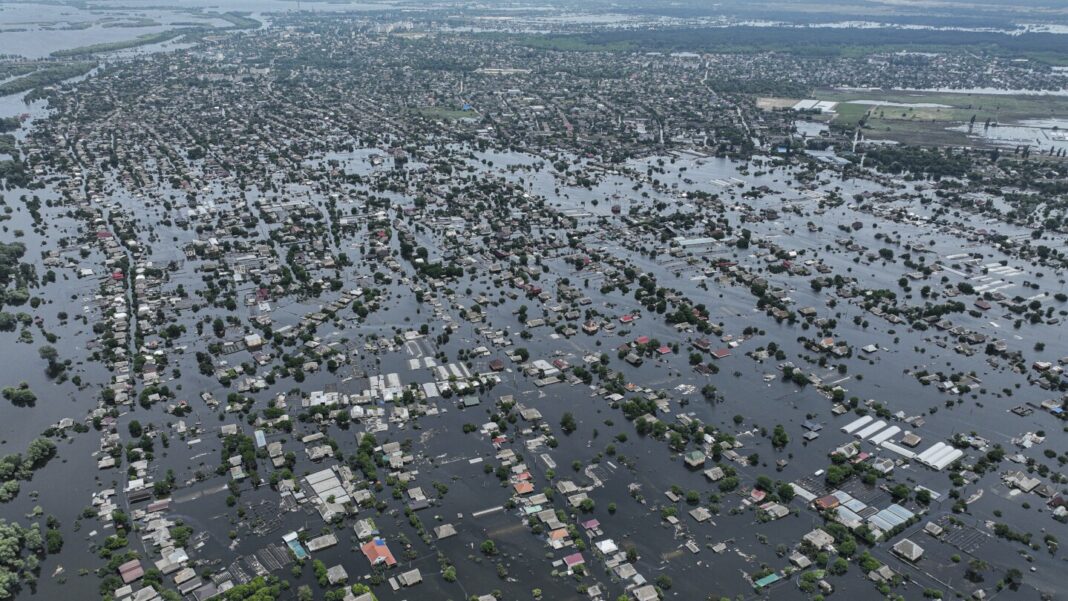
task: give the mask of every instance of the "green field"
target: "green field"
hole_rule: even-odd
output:
[[[971,94],[890,90],[850,91],[822,89],[813,92],[812,98],[839,102],[832,124],[843,129],[852,129],[864,118],[864,135],[871,138],[889,139],[916,144],[964,145],[974,143],[963,132],[946,129],[968,123],[974,118],[976,128],[981,128],[988,121],[1005,125],[1017,123],[1025,119],[1068,118],[1068,98],[1054,96]],[[880,106],[868,104],[848,104],[858,100],[879,101],[910,105],[922,104],[927,106]]]
[[[23,76],[0,83],[0,96],[19,93],[45,86],[54,85],[71,78],[83,75],[95,67],[97,63],[85,62],[75,62],[71,63],[50,65]]]
[[[855,128],[858,124],[867,114],[870,107],[866,105],[852,104],[843,104],[836,106],[836,115],[833,120],[836,127],[850,129]]]
[[[815,90],[813,98],[843,102],[854,100],[869,100],[908,104],[944,105],[949,108],[935,107],[872,107],[872,115],[890,118],[948,121],[967,121],[975,114],[977,121],[983,121],[986,117],[997,118],[1004,122],[1035,118],[1068,117],[1068,97],[1058,96],[974,94],[882,90],[863,91]]]
[[[484,34],[490,37],[508,38],[524,46],[556,51],[599,52],[661,52],[684,51],[731,54],[744,53],[778,52],[811,57],[862,57],[870,54],[903,50],[948,53],[977,48],[999,56],[1022,58],[1057,65],[1068,63],[1068,53],[1056,34],[1033,32],[1017,35],[993,32],[940,30],[871,29],[820,27],[799,28],[785,27],[734,26],[730,27],[689,27],[654,29],[617,29],[579,33],[537,34]]]
[[[179,29],[152,34],[145,34],[129,40],[103,43],[52,52],[51,56],[59,58],[73,57],[97,53],[114,51],[146,45],[165,42],[190,32],[190,30]]]

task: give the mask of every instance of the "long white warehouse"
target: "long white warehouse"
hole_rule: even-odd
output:
[[[928,459],[932,457],[949,446],[943,442],[938,442],[919,454],[916,458],[919,462],[926,464]]]
[[[901,431],[901,428],[897,426],[893,426],[871,437],[870,442],[875,445],[879,445],[896,435]]]
[[[908,449],[888,441],[882,443],[881,447],[898,454],[910,460],[916,457],[915,453]]]
[[[874,418],[870,416],[863,416],[846,425],[841,428],[841,431],[847,434],[850,434],[873,421]]]
[[[935,453],[931,454],[920,460],[931,468],[938,470],[942,469],[964,454],[963,452],[949,445],[947,445]]]
[[[963,456],[964,452],[960,449],[952,448],[947,454],[942,454],[936,459],[931,461],[930,467],[939,471],[945,468]]]
[[[887,425],[885,421],[879,420],[854,433],[854,437],[863,440],[883,429]]]

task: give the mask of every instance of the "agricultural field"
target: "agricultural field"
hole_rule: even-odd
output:
[[[850,91],[831,89],[820,89],[813,93],[812,98],[838,102],[831,123],[839,128],[850,129],[863,122],[864,136],[874,139],[885,139],[914,144],[963,145],[988,144],[984,140],[968,135],[967,127],[971,122],[976,133],[984,128],[988,122],[992,125],[1014,125],[1034,120],[1052,120],[1064,115],[1068,109],[1068,98],[1048,95],[1011,95],[975,94],[890,90],[872,90]],[[781,100],[784,105],[789,99],[760,99],[765,100]]]

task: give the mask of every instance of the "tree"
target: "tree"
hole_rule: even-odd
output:
[[[837,548],[840,555],[846,557],[850,557],[856,552],[857,546],[855,539],[850,537],[840,543]]]
[[[46,537],[46,549],[49,554],[54,554],[60,552],[63,546],[63,540],[61,532],[57,529],[53,528],[49,528],[46,532],[45,539]]]
[[[482,553],[486,555],[494,555],[498,552],[494,541],[487,539],[480,546]]]
[[[784,427],[781,425],[776,425],[773,432],[772,439],[772,444],[775,449],[782,449],[789,443],[789,437],[785,431]]]
[[[26,548],[33,552],[41,552],[44,548],[44,537],[43,537],[38,524],[33,524],[31,527],[24,530],[24,538],[23,542]]]
[[[239,585],[226,591],[223,597],[224,601],[276,601],[279,597],[282,591],[282,587],[278,579],[272,576],[267,578],[260,576],[245,584]]]
[[[565,433],[570,434],[577,429],[577,424],[575,419],[571,412],[565,412],[562,417],[560,424],[562,429]]]
[[[776,493],[783,503],[791,501],[796,495],[793,486],[789,483],[782,483],[777,486]]]
[[[313,560],[313,571],[320,586],[325,587],[329,585],[329,579],[328,570],[325,565],[321,560],[315,559],[317,560]]]
[[[55,377],[64,371],[65,366],[57,361],[58,357],[58,353],[55,348],[49,345],[46,345],[38,348],[39,356],[48,362],[47,374],[51,377]]]
[[[1023,578],[1023,573],[1018,568],[1012,568],[1007,570],[1004,579],[1005,581],[1011,589],[1016,590],[1022,582]]]
[[[36,395],[29,387],[29,383],[23,382],[17,387],[5,387],[2,391],[3,396],[17,406],[33,406],[37,399]]]
[[[14,596],[19,585],[19,572],[25,565],[25,561],[22,556],[24,548],[24,531],[19,525],[0,520],[0,599],[9,599]]]
[[[128,429],[131,437],[135,438],[139,438],[142,436],[143,430],[142,426],[138,420],[133,420],[128,424]]]
[[[40,437],[33,440],[27,448],[26,458],[30,465],[35,469],[41,467],[56,454],[56,445],[49,439]]]
[[[968,567],[965,572],[965,578],[974,583],[978,583],[984,580],[983,572],[988,569],[988,565],[983,559],[973,559],[969,561]]]
[[[900,501],[904,500],[908,498],[911,492],[908,486],[904,484],[899,484],[890,489],[891,494],[895,501]]]

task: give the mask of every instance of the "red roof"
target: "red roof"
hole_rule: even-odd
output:
[[[833,495],[827,495],[827,496],[820,498],[815,501],[816,508],[823,510],[837,508],[840,504],[840,500]]]
[[[384,563],[388,566],[394,566],[397,562],[390,550],[383,539],[376,537],[367,543],[361,546],[361,550],[372,565],[376,565]]]
[[[144,576],[144,571],[143,567],[139,566],[135,568],[126,572],[119,573],[124,583],[125,584],[129,584]]]
[[[119,566],[118,571],[124,583],[128,584],[140,578],[144,575],[144,569],[139,560],[135,559],[127,562]]]
[[[533,492],[534,488],[533,484],[529,482],[524,481],[514,484],[514,488],[517,494],[522,495],[528,494]]]

